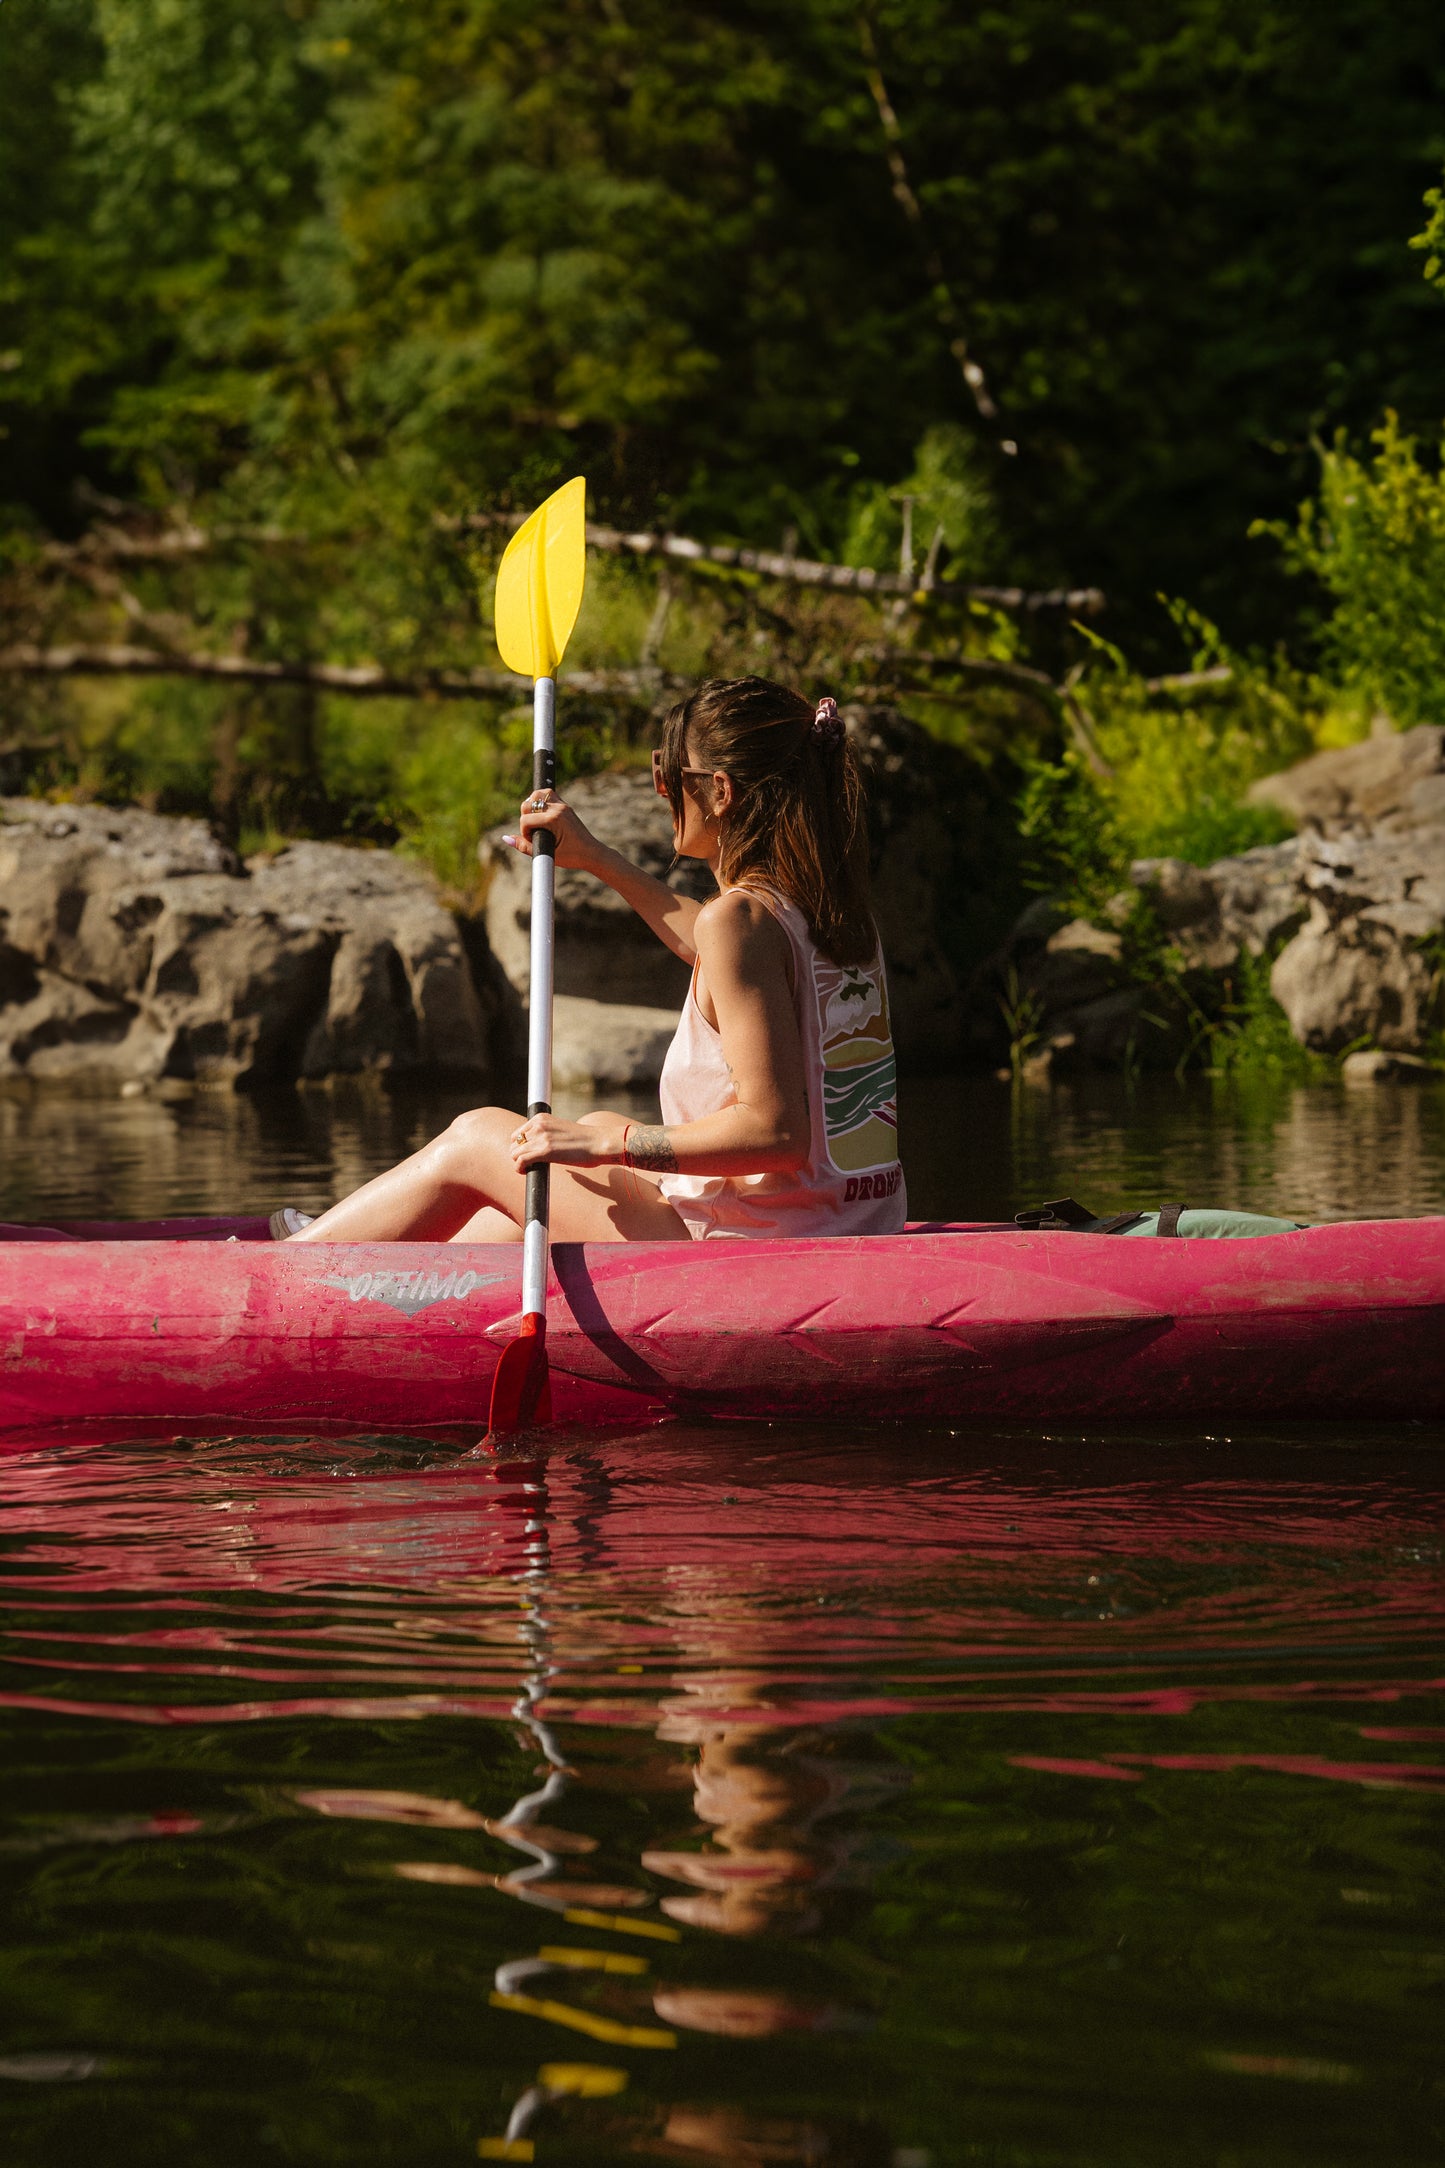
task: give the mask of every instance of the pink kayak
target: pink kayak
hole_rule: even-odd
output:
[[[1105,1234],[940,1224],[884,1238],[558,1246],[553,1250],[548,1343],[557,1420],[580,1426],[690,1417],[1035,1421],[1060,1418],[1445,1417],[1445,1217],[1335,1224],[1241,1240],[1137,1239]],[[521,1250],[488,1245],[303,1245],[266,1243],[261,1221],[206,1221],[0,1229],[0,1432],[86,1421],[483,1428],[497,1353],[519,1327]]]

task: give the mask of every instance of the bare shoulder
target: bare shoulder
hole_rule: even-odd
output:
[[[741,889],[732,889],[704,904],[695,924],[694,937],[700,955],[716,963],[753,964],[771,961],[784,965],[789,955],[787,940],[772,911],[758,896]]]

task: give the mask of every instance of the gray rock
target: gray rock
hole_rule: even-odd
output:
[[[287,1074],[291,1049],[303,1041],[313,1015],[324,1005],[335,936],[311,920],[268,909],[246,880],[225,876],[186,876],[165,886],[163,911],[155,923],[149,975],[141,993],[137,1030],[150,1055],[149,1074],[178,1076],[211,1085],[269,1081]]]
[[[1072,1042],[1067,1059],[1068,1067],[1121,1067],[1136,1053],[1144,1030],[1146,1001],[1144,990],[1137,987],[1122,987],[1063,1012],[1061,1020],[1067,1027],[1062,1035]],[[1064,1060],[1056,1053],[1056,1066],[1064,1066]]]
[[[1427,960],[1383,928],[1359,919],[1335,926],[1322,914],[1312,914],[1309,922],[1280,953],[1271,971],[1270,989],[1286,1015],[1295,1038],[1316,1052],[1333,1053],[1364,1037],[1389,1050],[1411,1052],[1424,1042],[1430,1023],[1436,980]]]
[[[577,870],[560,870],[556,877],[555,985],[558,996],[629,1005],[681,1007],[689,984],[689,967],[668,953],[625,902],[603,883]],[[633,770],[581,779],[568,786],[567,800],[594,835],[677,892],[703,901],[717,891],[709,873],[697,861],[674,862],[670,810],[652,787],[650,772]],[[491,949],[516,998],[518,1016],[529,986],[530,861],[501,841],[500,827],[483,838],[478,853],[487,876],[486,929]]]
[[[1191,929],[1218,918],[1220,894],[1207,872],[1196,865],[1174,858],[1137,860],[1130,868],[1132,881],[1148,897],[1162,925],[1171,932]]]
[[[678,1012],[669,1009],[561,996],[555,1003],[553,1076],[555,1088],[599,1093],[655,1091],[678,1020]]]
[[[1421,1058],[1406,1054],[1375,1050],[1359,1050],[1346,1056],[1341,1065],[1341,1076],[1347,1085],[1373,1085],[1384,1082],[1430,1082],[1439,1080],[1441,1073],[1435,1065]]]
[[[1334,1052],[1362,1037],[1400,1054],[1418,1051],[1430,1033],[1439,996],[1438,973],[1428,949],[1445,928],[1445,827],[1405,826],[1388,834],[1314,835],[1300,839],[1296,878],[1309,912],[1305,923],[1276,959],[1270,983],[1299,1041],[1317,1051]]]
[[[1227,970],[1243,951],[1262,956],[1303,922],[1308,906],[1299,881],[1300,840],[1291,838],[1275,846],[1261,846],[1203,869],[1176,859],[1141,860],[1132,865],[1131,878],[1150,903],[1189,966],[1211,971]]]
[[[1035,905],[1018,921],[1010,956],[1018,987],[1008,1006],[1018,1004],[1017,1021],[1047,1043],[1026,1058],[1023,1073],[1026,1081],[1042,1081],[1092,1067],[1116,1067],[1135,1058],[1143,1042],[1150,1037],[1174,1053],[1172,1036],[1161,1032],[1148,991],[1130,974],[1125,937],[1120,930],[1077,917],[1060,925]]]
[[[1028,987],[1053,1027],[1064,1032],[1073,1029],[1074,1012],[1120,988],[1124,981],[1122,936],[1115,930],[1098,927],[1083,919],[1074,919],[1050,934],[1028,975]]]
[[[1441,826],[1383,835],[1360,835],[1335,838],[1312,836],[1301,839],[1297,869],[1298,884],[1315,910],[1335,926],[1363,914],[1405,940],[1423,940],[1445,924],[1445,827]]]
[[[415,863],[381,851],[364,851],[327,843],[302,841],[266,864],[252,864],[253,886],[265,902],[297,919],[305,918],[336,938],[324,1014],[316,1018],[306,1041],[301,1073],[308,1077],[364,1072],[482,1073],[488,1066],[489,1018],[467,960],[454,917],[439,904],[431,875]]]
[[[1280,940],[1302,923],[1308,905],[1300,887],[1300,839],[1289,838],[1276,845],[1260,847],[1214,863],[1206,871],[1218,897],[1219,926],[1231,963],[1242,950],[1257,957],[1268,953]]]
[[[1419,1054],[1440,1015],[1438,948],[1445,931],[1445,731],[1427,728],[1322,755],[1277,779],[1264,795],[1314,823],[1305,834],[1199,868],[1174,859],[1139,860],[1130,873],[1189,969],[1205,975],[1227,973],[1242,955],[1275,955],[1270,984],[1297,1040],[1314,1050],[1333,1054],[1364,1038],[1389,1057]],[[1115,934],[1093,927],[1093,940],[1071,925],[1041,943],[1046,924],[1036,904],[1015,929],[1013,943],[1025,960],[1022,977],[1042,1005],[1035,1027],[1073,1030],[1081,1060],[1117,1039],[1121,1020],[1109,1014],[1080,1022],[1081,1004],[1104,996],[1089,974],[1098,974]],[[1193,998],[1207,1011],[1212,998],[1207,978],[1195,981]],[[1138,991],[1137,1014],[1149,1005]]]
[[[200,823],[138,812],[0,801],[0,1072],[57,1082],[150,1083],[167,1076],[212,1085],[345,1073],[482,1072],[488,1065],[486,1022],[455,919],[441,907],[427,872],[389,854],[304,843],[246,872]]]
[[[1284,772],[1261,779],[1247,793],[1250,803],[1275,806],[1301,827],[1309,825],[1328,835],[1351,830],[1396,834],[1415,828],[1445,825],[1445,728],[1422,725],[1402,734],[1387,728],[1359,743],[1317,754]]]

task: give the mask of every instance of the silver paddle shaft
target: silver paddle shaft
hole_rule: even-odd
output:
[[[549,832],[537,831],[532,836],[527,1114],[550,1113],[553,1033],[555,882],[555,840]],[[550,1169],[544,1165],[529,1169],[526,1179],[523,1257],[523,1314],[543,1315],[547,1272]],[[534,687],[533,792],[552,790],[555,776],[555,680],[539,676]]]

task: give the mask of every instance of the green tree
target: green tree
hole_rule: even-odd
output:
[[[953,0],[876,0],[870,35],[895,122],[888,138],[866,76],[854,0],[796,0],[767,10],[703,0],[570,0],[542,16],[513,0],[422,0],[402,11],[367,0],[226,0],[199,12],[173,0],[33,0],[0,28],[64,50],[60,94],[45,92],[60,177],[24,209],[5,291],[32,412],[105,422],[94,447],[176,489],[242,480],[274,500],[302,484],[324,501],[528,494],[566,468],[586,466],[602,508],[628,519],[668,516],[770,542],[789,524],[814,548],[841,547],[857,489],[904,484],[931,428],[970,429],[1000,504],[999,562],[1025,577],[1096,576],[1136,610],[1159,588],[1196,594],[1235,634],[1280,606],[1242,540],[1250,515],[1282,511],[1299,489],[1308,425],[1362,427],[1389,401],[1413,424],[1439,405],[1433,324],[1402,244],[1438,159],[1445,21],[1428,0],[1125,0],[1113,10],[1049,0],[978,12]],[[948,347],[935,272],[1002,409],[996,428],[983,423]],[[69,306],[57,316],[38,264],[63,246]],[[0,89],[6,127],[26,95],[24,67]],[[922,227],[895,201],[901,169]]]
[[[1318,496],[1303,504],[1295,530],[1278,529],[1291,566],[1316,577],[1332,606],[1319,635],[1325,661],[1342,682],[1402,728],[1445,720],[1445,479],[1438,454],[1432,462],[1423,457],[1417,440],[1403,432],[1394,413],[1372,434],[1373,454],[1361,458],[1341,439],[1321,452]]]

